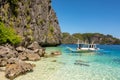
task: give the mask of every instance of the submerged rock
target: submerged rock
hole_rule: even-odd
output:
[[[57,62],[57,60],[53,60],[50,62]]]
[[[45,48],[42,48],[37,51],[39,52],[37,52],[40,57],[44,57],[45,53],[46,55]]]
[[[50,55],[61,55],[61,52],[59,51],[55,51],[50,53],[52,54]]]

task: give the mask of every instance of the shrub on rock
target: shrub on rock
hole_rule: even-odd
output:
[[[3,22],[0,22],[0,44],[9,43],[15,45],[20,43],[21,41],[21,37],[18,35],[16,33],[14,29],[10,27],[6,27]]]

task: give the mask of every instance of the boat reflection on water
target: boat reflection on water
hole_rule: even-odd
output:
[[[74,56],[89,56],[98,55],[102,53],[94,52],[90,52],[88,53],[69,53],[69,55]]]

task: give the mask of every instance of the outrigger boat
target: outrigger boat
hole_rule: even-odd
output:
[[[73,52],[85,53],[90,52],[94,52],[99,50],[99,48],[97,48],[96,44],[91,43],[93,44],[81,43],[79,43],[79,40],[77,44],[78,44],[78,46],[76,50],[71,49],[73,48],[68,47],[69,50]]]

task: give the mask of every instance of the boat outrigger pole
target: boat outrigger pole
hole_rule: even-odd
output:
[[[78,49],[80,46],[79,45],[80,43],[79,38],[77,43],[78,45]]]

